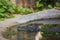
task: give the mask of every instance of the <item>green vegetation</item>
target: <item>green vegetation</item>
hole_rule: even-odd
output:
[[[60,7],[60,2],[58,0],[54,1],[56,0],[37,0],[36,3],[36,10],[38,11],[46,9],[50,9],[56,7]]]
[[[19,7],[15,5],[10,2],[8,1],[10,0],[0,0],[0,20],[4,20],[6,18],[10,18],[14,17],[13,14],[30,14],[32,12],[31,9],[27,8]],[[60,2],[58,1],[55,2],[55,3],[51,0],[47,1],[43,0],[37,0],[35,4],[36,4],[36,8],[34,10],[36,11],[34,12],[39,11],[46,9],[50,9],[56,7],[60,7]]]
[[[15,13],[22,14],[28,14],[32,12],[30,9],[21,7],[16,7],[15,12]]]
[[[13,14],[30,14],[32,12],[31,9],[20,7],[14,5],[7,0],[0,0],[0,20],[4,20],[6,18],[10,18],[14,17]],[[58,1],[56,1],[55,5],[53,1],[51,1],[47,2],[43,0],[37,0],[36,3],[36,7],[35,11],[40,11],[46,9],[50,9],[56,7],[60,8],[60,2]],[[11,28],[7,28],[7,30],[1,34],[3,35],[3,36],[8,39],[8,38],[12,37],[9,35],[14,35],[12,36],[16,35],[16,32],[13,30],[11,34]],[[56,33],[48,32],[43,32],[43,34],[44,38],[48,37],[52,37],[55,36],[59,38],[60,38],[60,34],[59,32],[56,36]],[[60,25],[56,25],[46,24],[47,25],[42,25],[42,29],[45,30],[49,28],[56,27],[56,26],[60,26]],[[44,40],[46,40],[45,38]]]
[[[59,39],[57,40],[60,40],[60,33],[50,32],[48,32],[47,33],[47,29],[51,28],[56,27],[60,28],[60,24],[44,24],[43,26],[42,24],[42,29],[45,30],[46,30],[45,32],[42,33],[44,34],[42,34],[44,38],[42,39],[47,40],[47,38],[51,37],[49,38],[53,38],[56,39],[54,37],[58,38],[55,40]],[[50,40],[51,40],[52,39],[50,39]]]
[[[13,14],[11,13],[14,13],[15,6],[12,4],[7,0],[0,0],[0,18],[6,18],[11,17],[9,16]]]
[[[4,18],[9,18],[14,17],[13,14],[27,14],[31,13],[31,10],[27,8],[18,7],[14,5],[7,0],[0,0],[0,20],[4,20]]]

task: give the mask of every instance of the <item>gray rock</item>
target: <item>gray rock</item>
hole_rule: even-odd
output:
[[[60,10],[56,10],[56,9],[48,9],[48,10],[44,10],[36,13],[29,14],[22,17],[20,19],[15,22],[19,23],[20,24],[26,23],[31,21],[34,21],[34,20],[49,19],[49,18],[51,19],[51,18],[57,18],[60,17]],[[54,20],[53,20],[54,21]],[[50,23],[51,23],[51,22]],[[55,23],[55,22],[54,22]]]

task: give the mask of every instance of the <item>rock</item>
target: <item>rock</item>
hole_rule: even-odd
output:
[[[7,20],[1,21],[0,22],[0,27],[4,27],[2,28],[6,27],[10,27],[13,26],[17,24],[16,21],[17,20],[23,15],[15,15],[15,18],[5,19]]]
[[[35,20],[47,19],[52,18],[56,18],[60,17],[60,10],[52,9],[47,9],[49,10],[44,10],[39,12],[30,14],[23,16],[18,20],[16,22],[20,24],[27,23]],[[50,19],[49,21],[51,22]],[[45,21],[46,21],[47,20],[45,20]],[[55,22],[54,21],[54,23],[55,23]]]
[[[0,32],[0,40],[9,40],[4,38],[3,37]]]
[[[11,27],[12,26],[17,25],[16,20],[20,18],[22,15],[15,15],[15,18],[7,19],[3,21],[0,21],[0,36],[0,40],[7,40],[9,39],[5,39],[2,35],[1,32],[4,32],[5,31],[7,27]]]

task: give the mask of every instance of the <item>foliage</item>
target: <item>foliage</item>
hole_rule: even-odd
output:
[[[46,9],[50,9],[56,7],[60,7],[60,2],[58,1],[53,2],[55,1],[53,0],[45,0],[47,1],[43,0],[37,0],[36,3],[36,10],[40,11],[41,10]],[[56,2],[56,3],[55,4],[55,2]]]
[[[27,8],[19,7],[17,5],[15,12],[16,10],[16,13],[24,14],[28,14],[32,12],[31,10]]]
[[[45,5],[39,1],[37,1],[36,4],[37,7],[43,7]]]
[[[11,16],[9,15],[13,16],[10,14],[14,13],[15,6],[7,0],[0,0],[0,19],[7,18]]]
[[[17,14],[27,14],[31,13],[31,10],[27,8],[19,7],[18,7],[14,5],[10,2],[8,1],[10,0],[0,0],[0,20],[4,18],[11,18],[9,17],[14,16],[12,15],[16,13]]]
[[[60,7],[60,2],[56,2],[56,6],[59,7]]]
[[[58,24],[44,24],[42,27],[43,30],[45,30],[45,32],[43,32],[43,36],[46,40],[47,37],[52,37],[56,36],[57,39],[57,37],[60,38],[60,33],[56,34],[55,32],[47,32],[46,30],[50,28],[57,27],[59,27],[60,25]]]

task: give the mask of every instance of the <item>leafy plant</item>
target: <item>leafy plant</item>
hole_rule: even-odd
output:
[[[19,7],[18,7],[14,5],[10,2],[8,1],[10,0],[0,0],[0,21],[2,17],[3,18],[12,18],[10,17],[14,15],[12,14],[27,14],[31,13],[31,10],[27,8]]]
[[[48,5],[48,8],[51,8],[49,9],[53,8],[52,5]]]
[[[59,7],[60,7],[60,2],[56,2],[56,6]]]
[[[0,8],[0,12],[4,12],[6,10],[4,8]]]
[[[56,34],[55,32],[47,32],[47,29],[55,27],[59,27],[60,25],[58,24],[44,24],[42,27],[43,30],[45,30],[42,35],[43,35],[43,36],[45,39],[49,37],[51,38],[52,37],[60,38],[60,33]]]
[[[43,7],[45,5],[43,3],[37,2],[36,6],[37,4],[37,7]]]
[[[36,10],[38,11],[46,9],[50,9],[56,7],[60,7],[60,1],[56,0],[57,1],[53,0],[37,0],[36,3]]]
[[[11,15],[12,17],[12,13],[14,13],[15,6],[7,0],[0,0],[0,18],[6,18],[10,16]]]
[[[16,7],[16,13],[24,14],[28,14],[32,12],[31,9],[20,7]]]

